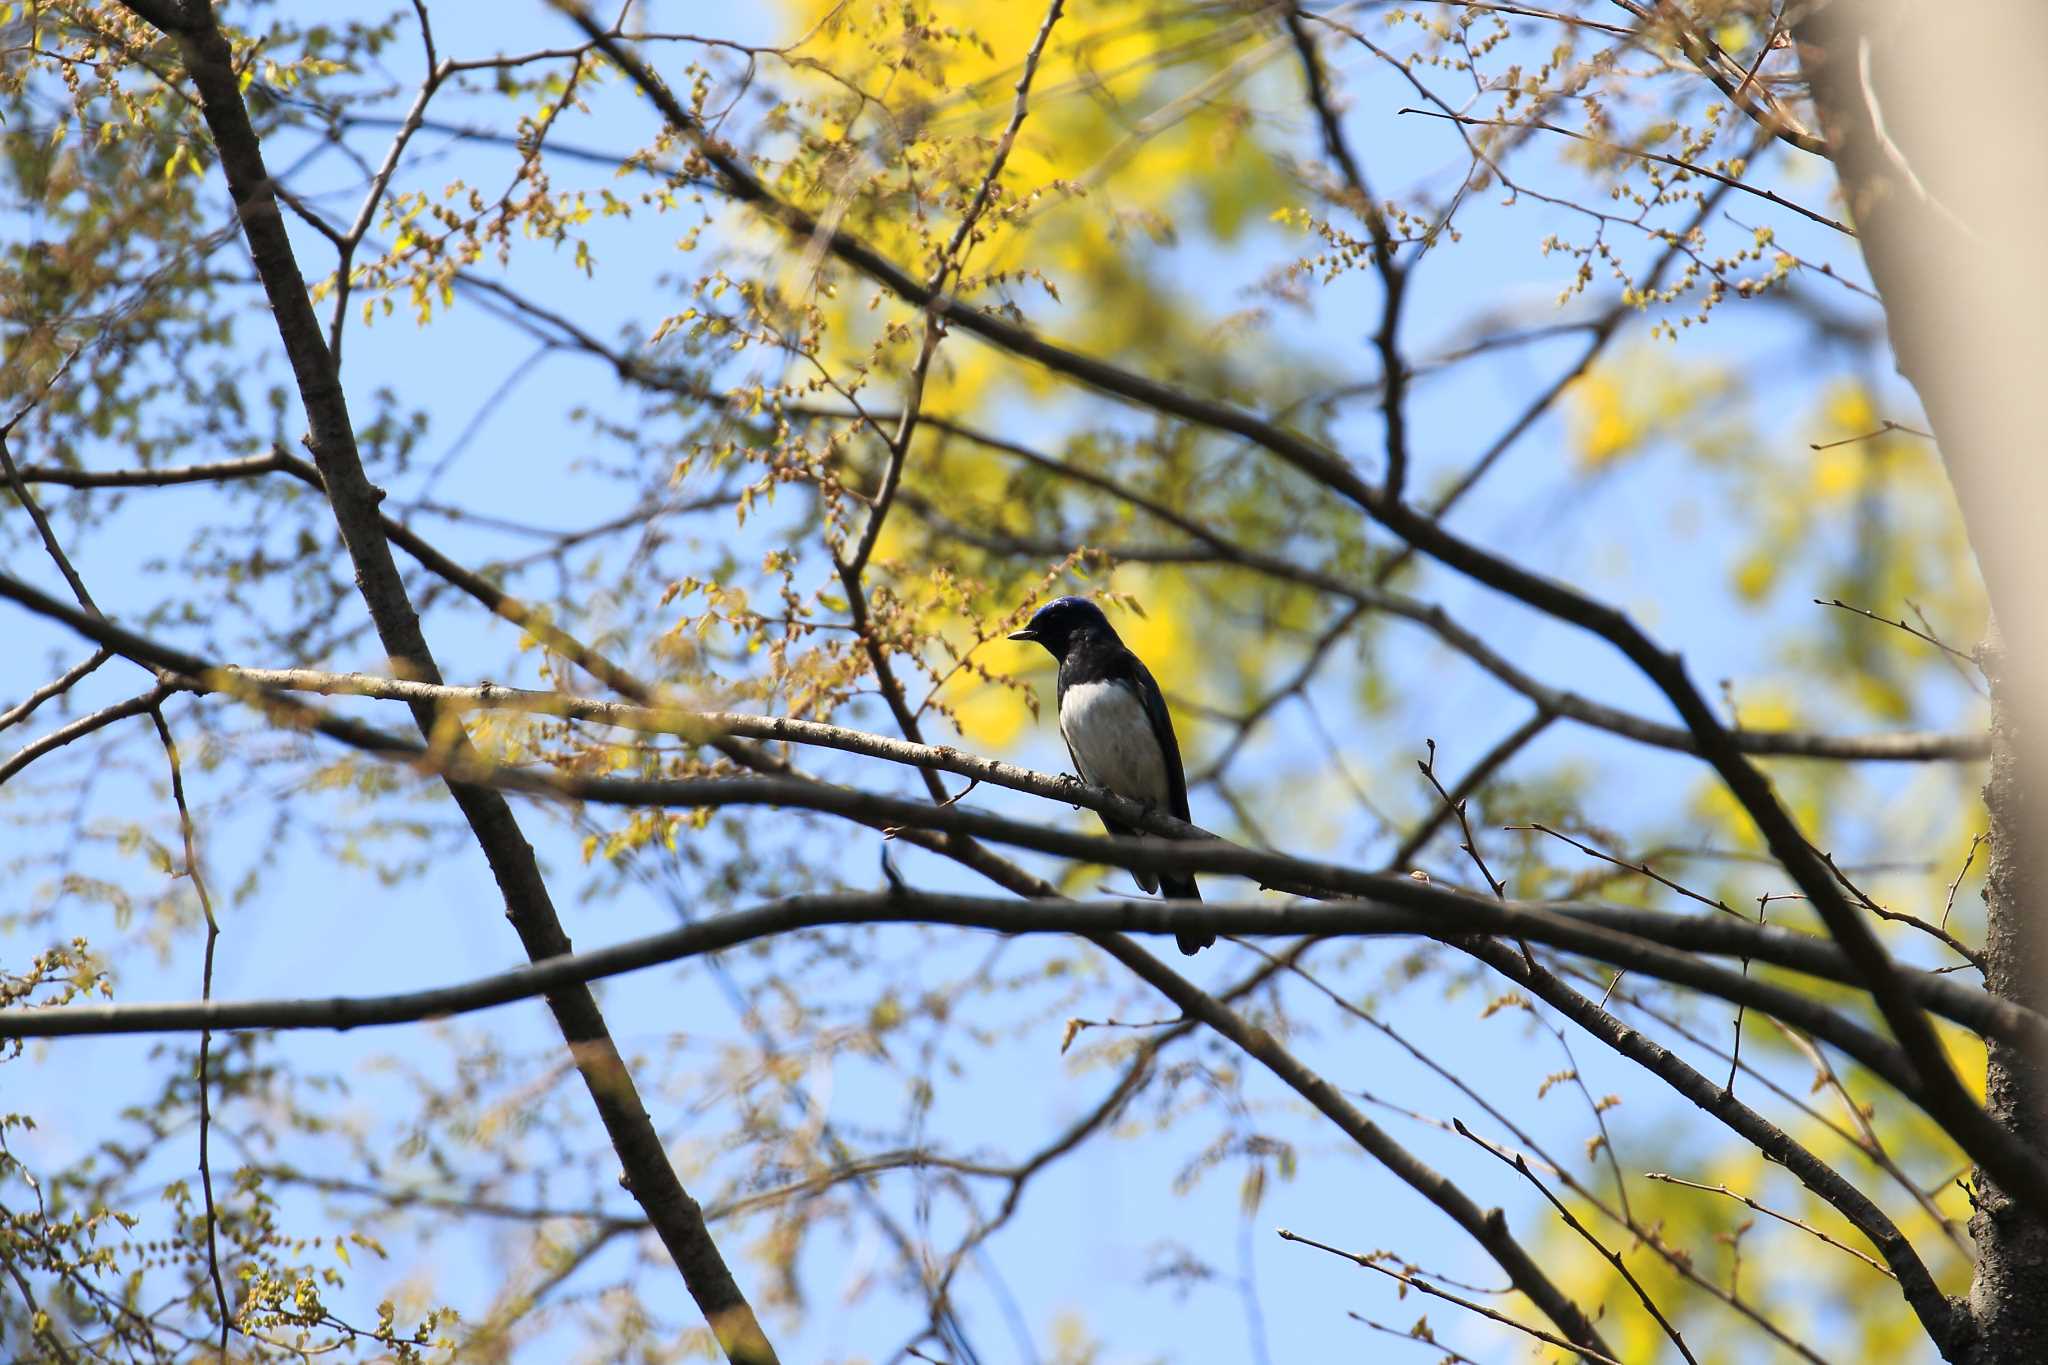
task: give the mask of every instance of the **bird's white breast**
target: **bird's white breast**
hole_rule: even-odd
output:
[[[1084,780],[1130,798],[1165,805],[1170,795],[1165,759],[1141,701],[1130,688],[1109,681],[1071,685],[1060,700],[1059,725]]]

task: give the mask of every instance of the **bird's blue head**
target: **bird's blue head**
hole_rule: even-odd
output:
[[[1076,637],[1095,630],[1105,632],[1114,638],[1114,631],[1101,609],[1086,598],[1067,596],[1051,601],[1037,610],[1023,629],[1008,636],[1010,640],[1041,643],[1055,658],[1063,658]]]

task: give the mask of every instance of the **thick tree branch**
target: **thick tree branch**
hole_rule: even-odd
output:
[[[181,465],[113,470],[72,469],[59,466],[23,465],[19,471],[23,481],[84,489],[162,487],[191,483],[222,482],[255,477],[285,468],[276,451],[261,455]]]
[[[1470,898],[1438,888],[1432,909],[1396,903],[1391,896],[1310,905],[1216,902],[1014,900],[914,892],[796,897],[599,949],[557,958],[454,986],[387,996],[78,1006],[42,1011],[19,1010],[0,1015],[0,1037],[44,1037],[247,1028],[350,1028],[398,1024],[479,1010],[547,993],[559,985],[587,982],[802,930],[831,925],[903,923],[949,924],[1008,933],[1168,934],[1177,926],[1245,936],[1413,936],[1455,941],[1474,933],[1527,939],[1605,959],[1599,947],[1621,933],[1614,926],[1659,918],[1648,912],[1603,908],[1535,907]],[[1947,978],[1927,974],[1930,1001],[1968,1012],[1966,987],[1946,992]],[[1729,952],[1717,935],[1701,935],[1695,943],[1682,931],[1671,938],[1696,952]],[[1644,975],[1668,960],[1641,954]],[[1709,919],[1677,920],[1680,926],[1714,924]]]
[[[967,899],[893,897],[854,912],[829,901],[799,902],[823,910],[766,912],[759,928],[744,931],[747,938],[850,916],[862,922],[936,918],[1020,932],[1044,928],[1095,934],[1131,929],[1197,928],[1226,933],[1241,925],[1272,934],[1407,933],[1459,942],[1476,933],[1546,943],[1631,970],[1702,990],[1765,1011],[1839,1048],[1917,1102],[1913,1078],[1896,1047],[1803,996],[1603,926],[1594,918],[1564,914],[1547,907],[1498,902],[1410,882],[1432,896],[1418,897],[1395,880],[1350,873],[1361,885],[1347,894],[1367,900],[1376,912],[1347,918],[1334,907],[1258,907],[1150,902],[1091,904],[990,902]],[[1091,847],[1117,862],[1227,871],[1266,861],[1270,856],[1223,846],[1203,855],[1202,847],[1147,841],[1114,841],[1035,829],[956,808],[939,812],[970,837],[1017,840],[1077,852]],[[922,803],[874,798],[825,785],[776,782],[815,809],[829,793],[857,798],[872,822],[932,808]],[[1189,858],[1176,864],[1143,856],[1150,848],[1183,848]],[[674,956],[673,944],[698,940],[661,938],[655,961]],[[715,785],[760,787],[767,779],[737,779]],[[1044,883],[1011,888],[1043,896]],[[800,917],[804,912],[824,917],[811,922]]]
[[[336,362],[314,314],[259,141],[242,98],[233,52],[208,2],[187,4],[186,24],[170,27],[197,95],[311,429],[309,443],[360,589],[385,651],[413,676],[438,682],[439,674],[380,524],[381,493],[364,472]],[[556,994],[549,1001],[637,1199],[643,1204],[728,1358],[751,1365],[773,1363],[776,1354],[705,1227],[701,1210],[679,1181],[591,993],[579,985]],[[469,823],[504,896],[506,913],[533,960],[562,956],[571,950],[532,852],[502,794],[457,781],[448,787]],[[414,708],[422,734],[434,736],[435,707]],[[459,763],[468,754],[467,740],[458,730],[446,746]],[[144,19],[166,20],[162,5],[139,8]]]
[[[591,779],[486,767],[473,776],[517,790],[613,804],[653,806],[767,804],[817,810],[911,836],[922,830],[991,838],[1040,851],[1132,868],[1231,872],[1309,895],[1364,896],[1411,909],[1455,930],[1522,936],[1770,1009],[1755,990],[1809,1015],[1815,1003],[1755,982],[1726,991],[1744,978],[1690,960],[1697,953],[1749,958],[1847,984],[1859,984],[1858,968],[1840,949],[1817,937],[1721,916],[1681,916],[1629,908],[1502,903],[1406,876],[1370,872],[1239,847],[1194,826],[1065,775],[1042,773],[943,746],[929,746],[813,722],[735,713],[628,707],[492,686],[463,688],[297,670],[245,670],[222,667],[78,612],[0,573],[0,596],[19,601],[146,665],[170,671],[176,684],[285,706],[285,719],[381,757],[417,765],[428,762],[427,747],[350,720],[326,716],[280,694],[280,685],[436,705],[530,703],[534,709],[706,740],[722,733],[816,745],[914,767],[941,770],[1059,802],[1081,805],[1166,837],[1155,839],[1111,839],[1042,828],[955,806],[940,807],[851,789],[800,776],[709,779]],[[2048,1047],[2048,1019],[1938,973],[1903,972],[1915,1000],[1988,1036]],[[1020,895],[1041,894],[1042,883],[991,854],[976,868]],[[1560,938],[1537,921],[1559,915],[1595,932]]]

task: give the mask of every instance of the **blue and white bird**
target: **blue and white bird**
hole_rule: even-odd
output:
[[[1076,772],[1083,780],[1130,799],[1156,806],[1185,821],[1190,818],[1184,771],[1168,708],[1158,685],[1143,662],[1125,646],[1101,610],[1087,599],[1069,596],[1045,604],[1011,640],[1039,643],[1058,660],[1057,689],[1059,727]],[[1139,888],[1177,899],[1200,900],[1194,876],[1133,871]],[[1213,933],[1178,933],[1175,938],[1182,953],[1191,955],[1216,942]],[[1135,835],[1135,831],[1103,815],[1104,826],[1112,836]]]

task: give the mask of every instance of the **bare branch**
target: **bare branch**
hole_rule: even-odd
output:
[[[1809,443],[1809,448],[1815,451],[1822,451],[1873,439],[1896,431],[1932,440],[1933,434],[1894,420],[1884,419],[1876,430],[1855,436],[1830,441]]]
[[[1962,881],[1967,876],[1979,848],[1989,835],[1984,832],[1973,834],[1970,847],[1956,876],[1949,885],[1945,900],[1943,913],[1938,927],[1945,931],[1947,923],[1953,911],[1955,900]]]
[[[1447,794],[1447,800],[1441,803],[1409,833],[1389,860],[1388,867],[1397,871],[1409,866],[1455,809],[1462,810],[1463,806],[1504,765],[1539,735],[1557,717],[1552,712],[1539,708],[1530,718],[1501,740],[1475,763]]]
[[[1155,550],[1112,544],[1098,546],[1115,559],[1196,565],[1212,563],[1244,567],[1414,622],[1536,705],[1564,718],[1650,745],[1695,754],[1702,753],[1699,739],[1690,729],[1655,721],[1539,681],[1452,617],[1441,606],[1372,586],[1366,586],[1228,541],[1212,529],[1093,470],[1053,458],[945,418],[927,416],[924,422],[1105,492],[1188,534],[1202,549],[1174,547]],[[1727,731],[1727,741],[1743,754],[1848,761],[1930,761],[1983,759],[1989,742],[1981,733],[1897,733],[1866,736],[1831,736],[1802,731],[1743,730]],[[1072,546],[1051,538],[1009,537],[952,526],[934,508],[924,507],[925,519],[958,537],[988,548],[1038,555],[1065,555]],[[847,418],[853,414],[807,412],[807,416]]]
[[[41,483],[84,489],[103,488],[159,487],[191,483],[232,481],[279,471],[285,467],[277,451],[260,455],[186,465],[122,470],[87,470],[48,466],[23,465],[19,470],[22,481],[32,484]]]
[[[1070,778],[1038,773],[959,752],[786,719],[720,713],[720,724],[946,770],[1064,802],[1081,804],[1177,838],[1110,839],[1039,828],[956,806],[926,805],[796,777],[654,780],[574,778],[492,768],[468,775],[513,789],[623,805],[776,804],[840,815],[882,828],[925,829],[995,839],[1050,853],[1148,870],[1232,872],[1284,889],[1301,885],[1313,894],[1364,895],[1414,909],[1441,926],[1548,942],[1766,1009],[1835,1039],[1882,1074],[1899,1075],[1888,1048],[1860,1030],[1835,1035],[1841,1022],[1803,996],[1743,979],[1697,960],[1699,950],[1745,955],[1849,983],[1858,981],[1852,961],[1817,938],[1733,922],[1610,908],[1586,910],[1490,901],[1400,876],[1368,873],[1229,845],[1201,830]],[[204,687],[207,677],[236,673],[90,618],[0,573],[0,597],[13,598],[135,658],[183,675],[179,684]],[[1925,973],[1905,973],[1914,997],[1990,1035],[2048,1040],[2048,1021],[2019,1006]],[[426,747],[362,725],[300,709],[293,721],[376,755],[411,762],[426,761]],[[430,705],[419,684],[388,683],[418,705]],[[1643,938],[1667,941],[1677,952],[1654,946]]]
[[[1547,834],[1595,858],[1627,871],[1643,876],[1690,899],[1727,914],[1736,915],[1740,914],[1720,900],[1702,895],[1654,871],[1646,861],[1631,862],[1603,851],[1541,823],[1505,826],[1509,830],[1526,830]]]
[[[140,694],[97,710],[39,737],[0,762],[0,785],[4,783],[40,758],[75,741],[126,718],[150,713],[169,691],[160,685]]]
[[[1428,1331],[1425,1323],[1420,1321],[1410,1330],[1400,1330],[1350,1311],[1348,1316],[1377,1332],[1431,1348],[1436,1353],[1440,1365],[1481,1365],[1476,1360],[1436,1341]]]
[[[1888,1278],[1898,1279],[1892,1271],[1869,1255],[1850,1246],[1809,1223],[1766,1206],[1753,1198],[1730,1189],[1724,1184],[1703,1184],[1660,1172],[1645,1172],[1646,1179],[1706,1192],[1719,1193],[1771,1218],[1804,1231],[1815,1238],[1852,1256]]]
[[[1729,187],[1773,203],[1851,238],[1856,236],[1855,231],[1845,223],[1783,197],[1775,192],[1746,184],[1737,178],[1711,168],[1668,155],[1631,147],[1541,120],[1518,121],[1490,119],[1416,108],[1404,108],[1398,112],[1448,120],[1466,126],[1510,128],[1534,128],[1554,133],[1618,154],[1671,166],[1685,173],[1721,183]]]
[[[1505,900],[1505,885],[1491,873],[1480,851],[1466,816],[1466,800],[1454,798],[1443,786],[1436,774],[1434,766],[1436,747],[1434,739],[1427,739],[1426,743],[1428,756],[1418,762],[1418,767],[1437,793],[1445,808],[1454,815],[1459,825],[1463,841],[1459,846],[1468,856],[1480,872],[1487,887],[1497,899]]]
[[[1511,1166],[1534,1186],[1552,1206],[1567,1225],[1607,1260],[1633,1291],[1642,1305],[1688,1362],[1697,1362],[1674,1325],[1668,1320],[1647,1291],[1628,1268],[1623,1258],[1603,1242],[1574,1215],[1570,1210],[1531,1170],[1526,1159],[1518,1154],[1511,1158],[1471,1134],[1461,1121],[1453,1120],[1456,1130]]]
[[[1979,662],[1973,653],[1956,649],[1926,630],[1916,628],[1901,618],[1895,619],[1882,616],[1868,609],[1852,606],[1837,598],[1825,599],[1811,599],[1817,605],[1833,607],[1900,630],[1924,642],[1934,646],[1955,659],[1975,665]]]
[[[192,882],[207,928],[202,969],[201,1004],[210,1002],[219,926],[197,854],[195,826],[185,795],[182,768],[177,747],[159,704],[150,713],[169,768],[170,786],[179,822],[185,858],[184,875]],[[222,1361],[227,1358],[231,1319],[220,1271],[217,1228],[219,1220],[213,1186],[209,1143],[211,1119],[209,1063],[211,1044],[211,1031],[201,1030],[197,1074],[199,1163],[206,1223],[207,1267],[219,1319],[219,1349]]]
[[[1803,127],[1772,94],[1759,89],[1755,77],[1765,58],[1782,37],[1782,29],[1774,29],[1761,44],[1754,63],[1746,72],[1709,36],[1688,22],[1682,7],[1654,2],[1649,7],[1632,0],[1614,0],[1619,5],[1647,25],[1668,26],[1688,60],[1749,117],[1773,137],[1801,151],[1826,158],[1831,152],[1825,139]]]
[[[2019,1142],[1992,1120],[1962,1085],[1929,1022],[1917,1011],[1867,922],[1846,902],[1764,776],[1750,763],[1689,678],[1680,657],[1658,647],[1627,614],[1491,553],[1367,483],[1338,454],[1292,431],[1282,430],[1228,403],[1206,399],[1046,341],[1026,328],[925,290],[871,247],[837,230],[826,232],[811,214],[780,199],[702,129],[653,73],[618,43],[606,39],[588,13],[571,9],[570,14],[653,101],[674,131],[689,140],[718,173],[729,195],[763,212],[803,241],[823,239],[830,251],[897,294],[1012,352],[1166,414],[1252,439],[1296,469],[1347,499],[1397,535],[1440,562],[1547,614],[1600,636],[1626,655],[1671,700],[1707,757],[1839,943],[1864,972],[1875,1001],[1926,1086],[1930,1113],[2017,1199],[2048,1218],[2048,1158]]]
[[[1607,1346],[1581,1308],[1557,1287],[1507,1229],[1505,1216],[1499,1209],[1481,1210],[1459,1186],[1428,1166],[1367,1119],[1328,1082],[1302,1065],[1265,1029],[1248,1027],[1243,1020],[1166,968],[1130,940],[1108,934],[1094,939],[1097,944],[1163,993],[1189,1015],[1202,1021],[1267,1067],[1382,1164],[1445,1213],[1481,1245],[1521,1291],[1581,1350],[1605,1355]]]
[[[1438,1298],[1589,1360],[1619,1365],[1617,1361],[1603,1350],[1593,1349],[1516,1320],[1476,1302],[1442,1289],[1416,1274],[1387,1268],[1372,1256],[1346,1251],[1282,1228],[1275,1231],[1284,1240],[1310,1246],[1387,1276],[1422,1293]]]
[[[113,656],[113,651],[103,647],[55,679],[37,688],[20,702],[0,714],[0,730],[4,730],[27,719],[45,702],[68,691]]]
[[[1387,895],[1316,906],[1144,901],[1027,903],[902,892],[888,897],[800,898],[601,951],[591,966],[569,958],[421,996],[379,998],[375,1020],[358,1018],[356,1003],[259,1001],[221,1015],[222,1006],[108,1006],[106,1015],[10,1015],[0,1025],[0,1036],[57,1036],[67,1032],[148,1031],[166,1027],[284,1027],[293,1019],[308,1027],[353,1027],[362,1022],[403,1022],[450,1009],[449,1000],[477,1000],[477,1008],[536,993],[535,981],[578,983],[583,972],[606,975],[821,923],[946,922],[1017,932],[1146,933],[1191,929],[1269,935],[1403,934],[1445,939],[1463,946],[1477,934],[1552,944],[1764,1009],[1837,1046],[1913,1099],[1913,1080],[1896,1048],[1806,997],[1600,927],[1591,911],[1575,916],[1501,903],[1398,877],[1388,881]],[[1012,827],[1025,839],[1058,847],[1113,842]],[[882,823],[904,808],[932,810],[922,803],[869,798],[878,806],[863,822]],[[983,816],[966,822],[972,837],[988,837],[1010,823]],[[1954,986],[1943,977],[1925,973],[1930,998]],[[812,797],[845,789],[785,783]],[[1123,841],[1128,847],[1196,848],[1155,841]],[[1194,859],[1194,870],[1212,870],[1212,856]]]
[[[1409,468],[1406,407],[1408,369],[1398,344],[1399,324],[1407,291],[1408,270],[1401,266],[1382,211],[1344,134],[1322,61],[1298,4],[1289,3],[1283,18],[1303,68],[1307,97],[1317,116],[1327,150],[1340,167],[1352,196],[1352,207],[1366,223],[1375,271],[1382,282],[1381,319],[1372,339],[1381,362],[1381,406],[1384,430],[1385,469],[1383,487],[1387,498],[1402,498]]]

